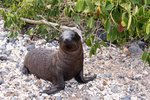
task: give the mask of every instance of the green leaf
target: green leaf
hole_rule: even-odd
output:
[[[92,44],[90,39],[89,37],[86,41],[87,46],[91,46]]]
[[[79,24],[80,22],[80,16],[78,15],[76,15],[73,17],[76,23]]]
[[[128,13],[124,12],[122,15],[122,19],[121,24],[124,28],[125,26],[126,28],[128,21],[126,14]]]
[[[32,29],[27,30],[26,34],[31,35],[31,36],[34,35],[35,29],[31,28]]]
[[[9,37],[14,38],[16,38],[18,34],[18,32],[16,31],[12,32],[11,32],[9,36]]]
[[[103,40],[99,43],[105,47],[107,47],[106,41],[105,43]]]
[[[117,38],[119,34],[119,33],[116,26],[115,25],[107,35],[107,40],[111,41],[112,42],[116,40],[117,40]]]
[[[55,5],[59,3],[59,0],[49,0],[52,2],[49,2],[53,5]],[[42,0],[42,1],[43,1],[44,0]]]
[[[78,0],[76,4],[76,8],[78,12],[80,12],[84,10],[85,8],[85,0]]]
[[[114,18],[115,23],[119,23],[121,18],[122,14],[120,11],[121,8],[120,7],[116,7],[111,13],[112,15],[113,20]]]
[[[133,11],[133,15],[137,14],[139,9],[138,10],[138,6],[136,6]]]
[[[149,39],[150,39],[150,35],[146,34],[145,36],[144,34],[144,39],[145,41]]]
[[[107,32],[108,34],[110,31],[111,26],[110,19],[109,18],[108,18],[105,23],[105,29]]]
[[[145,7],[141,6],[138,11],[138,14],[139,16],[144,15],[144,8]]]
[[[149,34],[150,34],[150,23],[148,23],[146,27],[146,33]]]
[[[87,25],[89,28],[93,28],[95,22],[93,17],[90,17],[87,23]]]
[[[96,49],[94,45],[92,47],[91,45],[90,54],[90,58],[91,56],[96,54]]]
[[[98,48],[100,48],[100,45],[98,41],[97,41],[91,46],[90,53],[90,57],[93,55],[95,55]]]
[[[131,25],[132,20],[132,16],[133,15],[129,14],[129,17],[127,29],[128,31]]]
[[[149,66],[150,64],[150,53],[146,52],[144,52],[142,56],[142,60],[145,62],[148,62]]]
[[[95,37],[93,36],[95,35],[91,35],[86,41],[86,44],[91,47],[93,42],[94,42]]]
[[[95,43],[95,48],[97,48],[95,49],[100,48],[100,44],[97,40]]]
[[[112,4],[110,4],[106,6],[106,10],[113,10],[111,9],[115,6]]]
[[[122,3],[119,5],[127,11],[130,12],[131,10],[131,2],[129,3],[125,2],[127,3]]]
[[[85,8],[84,12],[87,12],[85,13],[90,12],[94,12],[95,8],[94,10],[95,7],[91,0],[85,0],[86,7]]]

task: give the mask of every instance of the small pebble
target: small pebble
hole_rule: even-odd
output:
[[[111,87],[110,85],[111,91],[111,92],[116,93],[120,93],[121,91],[121,87],[117,85],[112,85]]]
[[[142,79],[142,75],[140,74],[136,74],[138,75],[134,75],[132,78],[132,80],[141,80]]]
[[[0,55],[0,60],[4,61],[2,60],[8,60],[8,56],[4,54],[2,55]]]
[[[0,77],[0,85],[4,83],[4,79],[3,81],[2,77]]]
[[[111,78],[112,76],[113,75],[109,73],[107,74],[98,74],[97,77],[100,78]]]
[[[12,100],[17,100],[19,99],[15,96],[10,99]]]
[[[121,100],[131,100],[131,96],[129,95],[122,97]]]
[[[44,97],[42,96],[38,96],[36,100],[44,100]]]
[[[34,49],[35,48],[35,44],[31,44],[27,46],[27,50],[30,51]]]
[[[62,100],[62,97],[60,96],[56,96],[56,100]]]

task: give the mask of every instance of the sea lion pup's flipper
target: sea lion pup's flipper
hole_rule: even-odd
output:
[[[90,81],[93,81],[96,77],[96,75],[91,76],[87,77],[83,77],[83,70],[82,70],[79,72],[80,73],[75,76],[75,80],[80,83],[86,83]]]
[[[52,94],[54,94],[64,89],[65,87],[65,82],[62,74],[61,76],[59,72],[59,75],[57,76],[56,83],[55,82],[54,87],[50,88],[49,90],[45,90],[42,92],[40,93],[45,93],[49,95]]]

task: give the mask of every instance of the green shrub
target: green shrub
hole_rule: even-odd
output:
[[[75,23],[82,27],[83,35],[86,41],[87,45],[91,47],[90,54],[91,55],[96,54],[96,50],[101,46],[99,45],[106,45],[104,41],[99,41],[97,35],[97,33],[100,28],[104,28],[107,33],[107,41],[114,42],[120,45],[121,46],[125,44],[126,42],[140,39],[142,38],[149,43],[150,43],[150,0],[1,0],[1,6],[7,9],[1,9],[0,12],[2,14],[5,21],[5,27],[9,29],[12,37],[16,37],[18,33],[20,33],[23,28],[27,25],[27,22],[22,20],[22,18],[26,18],[34,20],[45,20],[51,22],[58,23],[59,25],[55,26],[55,27],[48,24],[39,22],[35,24],[35,26],[27,29],[26,33],[33,35],[33,34],[38,35],[47,39],[47,40],[51,39],[55,37],[59,34],[60,30],[60,25],[65,24],[71,24],[67,22]],[[145,59],[144,59],[146,61],[150,61]]]

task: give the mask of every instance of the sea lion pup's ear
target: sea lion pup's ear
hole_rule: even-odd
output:
[[[76,41],[80,41],[81,39],[80,35],[76,32],[74,30],[70,30],[74,33],[74,35],[73,39]]]
[[[76,28],[73,30],[72,31],[76,33],[80,36],[80,39],[82,43],[83,41],[81,30],[80,30]]]

